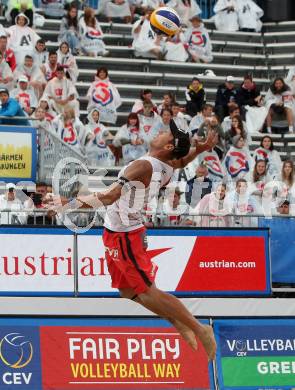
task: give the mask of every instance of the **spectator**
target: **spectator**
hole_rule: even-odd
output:
[[[295,188],[294,187],[294,164],[292,160],[285,160],[282,165],[281,171],[276,177],[276,182],[277,180],[279,186],[277,196],[281,199],[287,199],[292,200],[292,203],[294,203]]]
[[[17,198],[16,193],[16,186],[12,183],[8,183],[6,186],[6,191],[4,195],[0,195],[0,225],[9,224],[26,224],[26,215],[22,211],[24,207],[21,201]]]
[[[147,146],[145,140],[145,133],[140,125],[138,115],[135,113],[130,113],[127,119],[127,124],[123,125],[118,131],[112,144],[116,147],[122,147],[122,152],[123,156],[124,164],[127,164],[132,161],[137,159],[146,154],[147,150]]]
[[[47,97],[42,97],[39,102],[39,106],[45,111],[45,117],[50,123],[55,118],[57,114],[53,109],[50,103],[49,99],[45,98]]]
[[[164,109],[166,109],[171,110],[172,106],[172,105],[175,101],[175,96],[172,92],[168,92],[163,95],[163,100],[161,104],[157,107],[157,111],[160,115],[162,111]]]
[[[172,0],[168,1],[167,6],[173,8],[178,14],[180,18],[182,25],[186,26],[190,26],[190,22],[192,18],[193,17],[197,15],[201,14],[202,11],[198,5],[197,1],[191,0]]]
[[[225,146],[224,142],[225,140],[225,136],[222,128],[219,123],[218,119],[216,115],[211,116],[213,117],[207,119],[200,127],[197,133],[196,134],[196,138],[198,141],[202,141],[206,139],[209,131],[211,130],[217,133],[218,137],[218,141],[214,149],[218,155],[220,159],[221,160],[222,160],[224,152],[225,152]]]
[[[182,225],[184,219],[183,214],[184,210],[185,212],[184,207],[179,207],[181,206],[180,201],[183,193],[179,187],[173,188],[167,187],[165,194],[165,199],[162,205],[162,209],[159,210],[160,215],[158,215],[159,223],[160,226],[177,226]]]
[[[243,83],[237,91],[237,93],[236,100],[238,105],[245,111],[245,106],[260,106],[262,103],[262,97],[259,90],[256,85],[253,81],[251,76],[249,75],[248,75],[244,77],[244,81]]]
[[[39,7],[43,10],[45,17],[54,18],[60,18],[62,14],[63,16],[64,10],[64,0],[41,0],[40,4],[39,2]]]
[[[281,158],[278,152],[279,151],[276,151],[274,147],[272,138],[268,136],[264,136],[261,141],[260,143],[260,147],[257,148],[254,152],[253,159],[254,157],[255,161],[260,160],[265,160],[267,164],[267,168],[268,174],[272,177],[277,176],[281,173],[282,163]]]
[[[243,179],[238,179],[235,184],[235,190],[228,194],[228,204],[230,208],[230,213],[234,215],[233,219],[235,225],[239,226],[248,227],[258,227],[258,220],[250,215],[262,215],[262,210],[255,198],[249,192],[247,180]],[[249,215],[251,217],[245,217]]]
[[[48,57],[48,61],[45,62],[41,67],[41,69],[47,82],[51,80],[55,77],[56,77],[56,73],[58,65],[58,56],[56,51],[54,50],[53,50],[49,52]]]
[[[205,63],[209,63],[213,61],[212,49],[212,45],[209,36],[208,32],[203,23],[201,18],[196,15],[195,14],[191,19],[192,26],[188,27],[184,34],[183,38],[183,42],[187,50],[190,55],[193,62],[199,62],[201,61]]]
[[[3,56],[2,52],[0,52],[0,88],[6,88],[9,90],[11,90],[13,86],[13,74],[11,69],[5,60]]]
[[[7,36],[5,35],[1,35],[0,38],[0,52],[5,60],[9,66],[12,72],[14,72],[16,68],[16,61],[14,53],[12,49],[7,48],[7,41],[8,43]]]
[[[215,25],[217,30],[224,31],[238,31],[239,27],[238,20],[238,5],[236,0],[218,0],[214,6],[213,10],[215,14],[214,19]]]
[[[109,54],[109,50],[108,52],[103,41],[103,33],[101,28],[95,16],[94,10],[88,6],[84,10],[84,15],[79,21],[79,28],[81,40],[80,44],[83,51],[86,55],[93,57],[100,55],[105,56]]]
[[[214,149],[211,150],[207,151],[206,151],[198,155],[197,159],[195,160],[190,164],[189,163],[188,169],[190,169],[190,166],[194,166],[199,165],[201,164],[206,166],[208,170],[208,178],[213,182],[219,182],[223,180],[224,176],[224,170],[218,155]]]
[[[293,97],[290,88],[284,81],[281,77],[277,77],[271,85],[265,97],[265,104],[270,107],[266,120],[267,124],[267,130],[270,134],[272,130],[272,123],[274,114],[281,115],[285,115],[287,119],[289,127],[289,132],[293,132],[294,128],[293,125],[294,121],[294,117],[292,109],[293,107]]]
[[[181,111],[181,107],[179,103],[175,102],[173,102],[171,108],[172,114],[172,118],[178,127],[184,131],[187,132],[189,131],[188,124],[185,116]]]
[[[234,85],[234,78],[231,76],[227,76],[224,84],[219,85],[219,86],[217,90],[215,104],[215,112],[218,116],[221,122],[222,122],[225,116],[229,115],[229,109],[237,100],[237,92]]]
[[[201,164],[197,166],[195,171],[195,175],[192,179],[188,180],[185,193],[186,202],[191,206],[189,207],[195,208],[200,200],[207,194],[211,193],[212,187],[212,182],[208,176],[208,169],[205,165]]]
[[[73,55],[76,55],[80,53],[80,42],[79,38],[78,17],[78,10],[76,6],[70,5],[68,10],[66,16],[62,18],[58,40],[60,42],[67,42],[70,48]]]
[[[211,118],[213,114],[213,106],[210,104],[204,104],[202,108],[201,112],[194,116],[190,122],[189,127],[189,131],[193,132],[192,133],[192,135],[197,132],[197,131],[204,122],[207,119]]]
[[[115,85],[109,80],[107,68],[103,67],[99,67],[97,71],[94,82],[92,83],[87,92],[88,104],[87,108],[88,112],[93,108],[97,108],[100,113],[100,120],[103,122],[115,124],[117,119],[117,110],[122,104],[120,95]]]
[[[233,103],[229,108],[229,116],[226,116],[223,120],[221,125],[225,133],[231,129],[232,125],[232,121],[235,116],[239,116],[240,118],[241,112],[241,111],[238,105]],[[247,123],[243,122],[243,127],[246,128],[246,124]]]
[[[238,115],[236,115],[232,117],[231,128],[226,132],[225,133],[225,140],[226,150],[228,150],[233,144],[233,138],[238,135],[242,136],[246,143],[247,144],[251,144],[251,139],[249,135],[249,138],[246,129],[245,131],[244,124],[242,120],[242,118]]]
[[[22,12],[15,18],[16,24],[11,26],[6,30],[8,35],[8,48],[14,51],[17,64],[22,64],[26,55],[33,56],[35,46],[37,42],[40,38],[38,34],[29,26],[29,19]]]
[[[52,120],[48,119],[48,117],[46,117],[46,112],[41,106],[37,107],[33,114],[33,118],[35,118],[34,122],[33,123],[36,128],[42,131],[44,129],[53,133],[55,133],[56,132],[52,124]],[[42,147],[42,145],[39,146]]]
[[[29,200],[25,201],[24,206],[26,210],[31,210],[31,213],[29,214],[27,223],[31,225],[51,225],[55,223],[55,214],[52,210],[46,211],[47,205],[46,197],[48,193],[47,190],[47,186],[45,182],[40,182],[36,184],[36,192],[29,193]],[[32,211],[37,209],[41,211]]]
[[[230,183],[235,182],[239,179],[250,179],[250,173],[253,166],[253,161],[248,148],[246,145],[246,139],[241,135],[235,135],[232,140],[232,145],[226,154],[224,160],[224,164],[225,172],[227,176],[227,182]]]
[[[62,42],[64,43],[61,43],[57,52],[57,62],[54,55],[54,63],[52,64],[53,68],[53,73],[55,73],[57,65],[58,62],[58,64],[63,66],[66,72],[73,83],[76,83],[78,78],[79,72],[75,57],[71,54],[69,46],[67,42]]]
[[[157,107],[152,101],[152,90],[148,89],[145,89],[141,91],[140,95],[140,99],[135,100],[134,104],[131,111],[139,114],[140,113],[143,111],[144,102],[151,103],[153,107],[153,111],[156,113],[158,113]]]
[[[143,105],[143,112],[138,114],[140,125],[142,128],[145,134],[147,142],[149,143],[154,136],[154,133],[151,131],[154,126],[160,119],[158,115],[153,111],[153,106],[151,102],[144,102]]]
[[[34,90],[28,83],[28,78],[24,75],[23,75],[19,77],[17,87],[12,90],[10,94],[11,97],[18,101],[18,102],[23,110],[28,116],[32,115],[38,104],[38,103]]]
[[[34,59],[34,63],[39,67],[43,66],[44,64],[48,62],[48,51],[47,51],[45,42],[43,39],[39,39],[36,44],[33,55]]]
[[[115,158],[110,148],[112,141],[112,137],[110,133],[105,127],[104,125],[99,122],[100,115],[99,110],[94,108],[90,112],[87,117],[88,123],[85,127],[85,131],[84,136],[80,138],[83,146],[85,145],[85,151],[87,158],[88,164],[92,166],[115,166]]]
[[[82,151],[81,144],[81,140],[84,135],[84,127],[80,120],[76,117],[74,109],[68,106],[64,108],[63,113],[59,115],[53,120],[52,124],[55,129],[56,133],[60,138],[63,141],[80,152]]]
[[[28,55],[26,55],[23,63],[18,65],[15,72],[15,79],[17,80],[21,75],[25,75],[28,78],[29,82],[29,86],[33,87],[37,98],[41,97],[46,84],[46,81],[44,76],[39,66],[34,64],[34,61],[32,56]]]
[[[186,113],[192,117],[193,117],[198,114],[201,110],[205,102],[206,97],[205,96],[205,91],[201,82],[198,78],[193,78],[191,83],[190,86],[189,84],[185,93],[186,99]]]
[[[238,18],[239,26],[241,31],[250,32],[260,32],[262,27],[262,23],[260,19],[263,16],[264,12],[253,0],[237,0],[238,10]]]
[[[287,199],[283,199],[282,201],[281,199],[277,208],[277,215],[290,215],[290,203]]]
[[[230,206],[226,197],[226,185],[222,183],[218,183],[214,191],[209,194],[205,195],[200,201],[193,212],[201,217],[196,217],[195,222],[195,226],[210,227],[227,227],[231,226],[232,218],[226,215],[230,213]]]
[[[160,131],[170,131],[170,124],[172,117],[172,111],[168,109],[163,109],[160,116],[159,120],[155,123],[151,129],[151,135],[153,139]]]
[[[164,53],[165,47],[165,43],[163,39],[163,35],[157,34],[151,29],[150,22],[150,17],[153,9],[149,8],[144,16],[143,16],[133,24],[132,31],[133,40],[132,47],[134,51],[135,56],[138,57],[151,58],[162,59]]]
[[[33,27],[33,1],[31,0],[10,0],[10,2],[8,6],[9,9],[11,9],[10,15],[12,22],[12,23],[15,22],[17,16],[21,14],[24,14],[28,19],[29,23],[29,27]]]
[[[165,60],[170,61],[185,62],[189,59],[189,55],[183,42],[184,37],[183,36],[181,28],[174,36],[166,37],[165,42],[165,46],[164,52],[165,50],[164,58]]]
[[[12,119],[10,118],[19,117],[26,117],[26,116],[19,104],[15,99],[9,97],[9,91],[5,88],[1,88],[0,91],[0,98],[1,104],[0,113],[0,117],[8,117],[6,118],[0,119],[0,124],[3,125],[29,126],[29,123],[27,119]]]
[[[264,188],[266,184],[272,180],[272,178],[268,175],[267,170],[267,164],[265,160],[256,160],[255,165],[253,170],[253,174],[251,179],[252,185],[252,194],[257,197],[260,203],[262,201],[261,200],[263,193]]]
[[[57,113],[61,114],[66,107],[69,107],[74,109],[76,116],[79,116],[79,104],[77,100],[77,92],[75,87],[73,83],[68,79],[65,76],[64,68],[62,66],[58,66],[56,72],[56,77],[49,81],[44,91],[43,97],[52,101],[52,106]]]
[[[128,0],[114,0],[112,1],[107,1],[105,7],[105,14],[109,22],[112,22],[113,19],[121,19],[126,23],[131,23],[131,15],[130,4]]]

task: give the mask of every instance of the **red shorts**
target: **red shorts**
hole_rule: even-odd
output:
[[[153,263],[147,253],[146,236],[146,231],[145,227],[144,227],[128,232],[113,232],[105,228],[103,234],[103,239],[105,250],[108,269],[112,279],[112,287],[120,289],[131,288],[138,295],[147,291],[154,281],[158,267]]]

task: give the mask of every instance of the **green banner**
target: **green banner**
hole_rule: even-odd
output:
[[[231,387],[256,386],[294,386],[295,389],[295,356],[281,356],[263,357],[264,356],[254,357],[222,357],[222,363],[223,381],[225,386]]]

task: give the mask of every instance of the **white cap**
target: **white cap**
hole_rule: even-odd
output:
[[[28,82],[28,79],[26,75],[22,75],[18,78],[18,82]]]
[[[12,189],[16,189],[16,187],[14,183],[7,183],[6,186],[6,190],[8,190],[12,188]]]
[[[236,79],[232,76],[227,76],[225,80],[227,82],[234,82],[235,80]]]

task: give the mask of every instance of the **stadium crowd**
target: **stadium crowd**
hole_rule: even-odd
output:
[[[218,133],[218,142],[212,150],[203,153],[184,170],[175,172],[173,180],[176,184],[168,187],[166,193],[160,193],[160,201],[146,210],[146,224],[155,224],[155,213],[161,214],[160,223],[211,226],[230,226],[234,221],[225,214],[235,214],[234,224],[241,223],[238,216],[265,213],[265,204],[273,209],[273,213],[293,215],[294,182],[294,166],[291,160],[282,162],[269,134],[276,131],[273,122],[274,117],[280,115],[286,118],[288,125],[285,131],[293,133],[295,107],[294,94],[295,68],[291,69],[286,79],[278,78],[273,81],[264,97],[250,75],[245,75],[243,82],[240,86],[230,74],[218,88],[214,105],[206,102],[206,85],[197,77],[192,78],[184,94],[186,105],[179,104],[172,92],[164,93],[161,105],[153,103],[153,89],[143,89],[134,104],[125,124],[114,135],[109,127],[117,124],[117,110],[122,103],[119,91],[109,78],[107,67],[98,66],[94,79],[87,92],[87,119],[85,123],[80,118],[79,96],[75,87],[79,74],[76,56],[83,55],[93,57],[110,55],[103,41],[103,33],[95,14],[103,15],[108,21],[119,20],[133,24],[132,31],[134,56],[173,61],[188,61],[209,63],[213,61],[212,48],[209,35],[200,17],[201,10],[195,1],[185,0],[171,0],[164,4],[174,8],[181,17],[183,27],[175,37],[169,39],[154,34],[150,29],[149,18],[153,10],[164,3],[156,0],[130,1],[125,0],[101,1],[99,11],[88,7],[83,8],[80,1],[43,3],[44,16],[58,16],[65,9],[65,14],[61,21],[58,39],[59,47],[57,51],[47,49],[46,42],[35,32],[36,14],[31,0],[13,0],[8,3],[6,14],[12,25],[0,28],[0,123],[14,125],[33,125],[41,131],[45,130],[56,135],[71,148],[86,156],[89,166],[108,167],[126,164],[148,152],[149,142],[161,131],[168,130],[172,118],[178,127],[190,133],[192,144],[204,141],[209,131]],[[252,0],[218,0],[215,6],[215,23],[219,30],[230,30],[259,31],[261,27],[260,19],[262,12]],[[19,223],[29,222],[20,211],[37,206],[43,208],[43,199],[50,190],[42,191],[36,198],[30,195],[26,203],[17,198],[14,185],[8,184],[5,193],[1,195],[0,208],[15,210]],[[251,135],[256,131],[266,132],[257,150],[250,154]],[[189,218],[189,214],[212,214],[212,218]],[[109,102],[100,104],[105,92],[112,96]],[[50,224],[54,218],[50,213],[46,217]],[[256,129],[250,119],[254,114]],[[44,189],[46,185],[40,182],[38,188]]]

